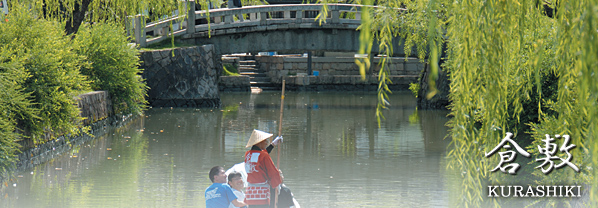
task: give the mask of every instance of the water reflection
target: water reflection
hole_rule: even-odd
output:
[[[0,205],[7,207],[205,207],[204,191],[210,184],[207,173],[213,165],[231,166],[243,160],[247,139],[254,128],[277,133],[280,102],[280,93],[266,93],[261,94],[229,93],[221,95],[223,109],[151,109],[143,116],[118,129],[111,129],[109,133],[35,168],[18,174],[15,187],[9,186],[2,189],[3,198]],[[281,150],[280,167],[285,175],[285,184],[290,187],[303,207],[449,207],[449,194],[448,181],[451,176],[446,170],[445,154],[448,141],[443,139],[448,131],[444,124],[447,120],[445,111],[415,111],[415,100],[411,95],[399,93],[391,95],[391,109],[385,113],[386,119],[378,129],[375,116],[375,94],[365,93],[291,93],[286,94],[283,125],[284,144]],[[276,149],[272,155],[276,158]]]

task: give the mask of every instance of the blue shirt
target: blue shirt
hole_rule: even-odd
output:
[[[211,186],[206,189],[205,194],[206,204],[206,208],[228,208],[229,204],[234,200],[238,198],[236,196],[233,192],[232,189],[228,184],[220,183],[213,183]]]

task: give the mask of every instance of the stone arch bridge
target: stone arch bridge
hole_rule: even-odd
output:
[[[198,47],[141,52],[141,68],[145,69],[143,75],[149,87],[148,100],[152,106],[192,107],[197,106],[217,106],[219,102],[219,85],[226,84],[235,89],[248,89],[258,82],[252,76],[225,77],[220,76],[220,57],[225,54],[273,51],[283,54],[302,54],[306,52],[357,52],[359,48],[359,39],[362,5],[342,4],[328,4],[328,15],[325,22],[320,23],[315,20],[323,5],[319,4],[291,4],[285,5],[250,6],[230,9],[213,9],[208,12],[189,10],[186,16],[180,16],[146,24],[141,16],[135,17],[135,42],[142,47],[168,40],[173,36],[183,42]],[[356,57],[315,57],[312,62],[312,58],[272,56],[259,56],[258,71],[265,73],[258,78],[277,86],[286,79],[287,89],[325,90],[329,89],[352,90],[376,90],[378,81],[376,69],[370,71],[366,80],[361,78],[354,62]],[[402,89],[410,83],[416,82],[420,73],[424,68],[424,64],[413,58],[393,58],[390,77],[393,85]],[[393,57],[405,57],[401,38],[396,38],[393,43],[394,51]],[[319,76],[310,76],[312,67],[319,72]],[[373,43],[372,54],[378,54],[377,44]],[[369,56],[374,65],[379,61],[378,57]],[[188,1],[187,7],[195,8],[194,1]],[[397,9],[397,16],[402,12]]]
[[[184,42],[194,45],[214,44],[216,55],[252,52],[275,51],[282,53],[302,53],[311,51],[357,52],[359,48],[359,31],[357,30],[361,23],[361,9],[365,6],[352,4],[328,4],[328,15],[325,22],[318,22],[315,17],[319,14],[323,4],[281,4],[279,5],[247,6],[240,8],[213,9],[208,12],[188,10],[187,17],[175,17],[152,23],[144,24],[142,18],[136,17],[135,31],[137,44],[143,47],[169,39],[172,34]],[[405,56],[401,39],[396,37],[393,46],[393,56]],[[372,53],[378,53],[378,44],[373,43]],[[189,1],[190,8],[195,8],[195,2]],[[241,14],[249,18],[240,19]],[[396,10],[398,16],[400,11]]]

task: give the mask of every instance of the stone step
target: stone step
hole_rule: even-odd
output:
[[[270,82],[258,82],[250,81],[251,88],[252,87],[270,87],[274,86],[274,84]]]
[[[246,73],[246,75],[253,76],[253,75],[257,76],[261,76],[266,75],[263,71],[259,71],[255,70],[251,71],[252,70],[242,70],[238,72],[241,74]]]
[[[252,77],[266,77],[268,76],[264,73],[252,71],[243,71],[245,72],[240,72],[241,75],[246,75]]]
[[[271,86],[267,87],[259,87],[263,90],[261,91],[279,91],[280,89],[279,87]]]
[[[256,65],[252,65],[248,64],[244,65],[246,64],[240,64],[239,67],[254,68],[256,68]]]
[[[246,60],[244,61],[251,60],[255,60],[255,56],[251,55],[239,55],[235,57],[240,57],[238,58],[242,61]]]
[[[240,67],[237,69],[242,70],[257,70],[257,68],[253,67],[252,67],[238,66]]]
[[[238,72],[240,73],[238,74],[245,75],[252,77],[262,77],[266,75],[266,74],[260,72],[252,71],[240,71],[242,72]]]
[[[265,74],[265,73],[264,71],[255,69],[256,70],[243,69],[245,70],[239,70],[239,73],[246,73],[244,72],[249,73],[255,73],[259,74],[261,73]]]
[[[256,81],[258,82],[254,81],[250,81],[250,84],[253,85],[262,85],[266,84],[270,85],[272,84],[271,82],[261,81]]]
[[[250,82],[257,82],[255,83],[260,82],[260,83],[267,82],[271,82],[271,79],[268,77],[250,77]]]
[[[240,61],[249,60],[255,60],[255,56],[254,55],[240,54],[233,54],[231,55],[225,55],[228,57],[235,57],[239,58]]]

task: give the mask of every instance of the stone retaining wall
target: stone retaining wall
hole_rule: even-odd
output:
[[[266,71],[273,83],[280,84],[284,78],[290,90],[298,89],[301,90],[340,90],[344,91],[361,90],[375,90],[378,86],[378,75],[380,68],[378,65],[380,58],[376,56],[373,61],[374,66],[372,71],[366,72],[366,79],[362,80],[354,57],[312,57],[312,72],[319,72],[319,76],[307,75],[307,57],[280,55],[281,56],[255,56],[260,69]],[[385,69],[390,72],[390,78],[392,83],[387,83],[391,89],[395,89],[407,90],[410,83],[417,82],[419,75],[424,68],[424,64],[415,58],[408,58],[398,57],[396,58],[391,58]]]
[[[110,118],[114,116],[111,100],[108,91],[95,91],[79,95],[75,98],[77,101],[77,105],[80,110],[80,116],[84,118],[82,122],[83,126],[88,126],[92,124],[105,119]],[[37,146],[39,147],[39,145],[35,145],[32,139],[24,139],[18,142],[21,146],[21,151],[28,150]],[[58,136],[51,132],[47,132],[38,139],[40,141],[44,141],[49,143],[53,142],[52,140],[52,136]],[[63,139],[64,141],[64,136],[57,135],[59,136],[57,140]]]
[[[149,88],[148,95],[148,101],[151,106],[158,107],[220,107],[220,101],[218,87],[219,65],[220,61],[215,62],[214,45],[205,45],[192,47],[147,51],[142,51],[140,57],[141,64],[140,68],[144,69],[143,76]]]
[[[89,125],[98,121],[103,120],[113,115],[113,108],[112,104],[111,99],[107,91],[95,91],[89,93],[83,94],[78,96],[78,106],[81,112],[80,115],[85,118],[87,118],[83,120],[83,125]]]
[[[247,91],[247,92],[251,91],[250,81],[250,77],[241,75],[242,76],[220,76],[219,86],[219,90],[225,92],[235,91],[236,92],[243,91]]]
[[[279,55],[274,56],[256,56],[256,60],[259,64],[259,68],[267,72],[271,78],[297,75],[301,73],[307,73],[307,57],[302,57]],[[359,75],[359,69],[355,62],[355,58],[351,57],[312,57],[312,71],[318,71],[320,76],[351,75]],[[418,76],[424,68],[424,63],[420,62],[419,59],[411,58],[395,57],[397,58],[391,58],[385,69],[389,71],[391,75],[409,75]],[[380,68],[378,65],[380,58],[375,56],[373,64],[374,64],[373,71],[367,72],[367,74],[374,75],[378,75]]]
[[[306,76],[300,75],[302,76],[290,76],[284,77],[288,90],[295,90],[318,91],[374,91],[378,89],[378,84],[379,84],[377,76],[367,76],[364,81],[360,75],[342,75]],[[390,90],[408,90],[409,84],[416,81],[417,77],[406,75],[396,75],[390,77],[392,84],[388,85]]]
[[[50,141],[49,134],[41,138],[46,143],[35,145],[31,139],[25,139],[20,142],[21,146],[21,152],[18,156],[18,161],[16,165],[18,172],[50,160],[59,155],[71,149],[73,145],[82,144],[83,142],[91,140],[95,137],[105,134],[106,126],[118,126],[123,124],[130,120],[131,115],[114,115],[111,100],[108,91],[95,91],[77,96],[78,106],[81,111],[81,116],[88,118],[83,121],[83,125],[90,127],[89,134],[75,137],[67,136],[62,136]],[[0,176],[0,181],[3,181],[2,176]]]

